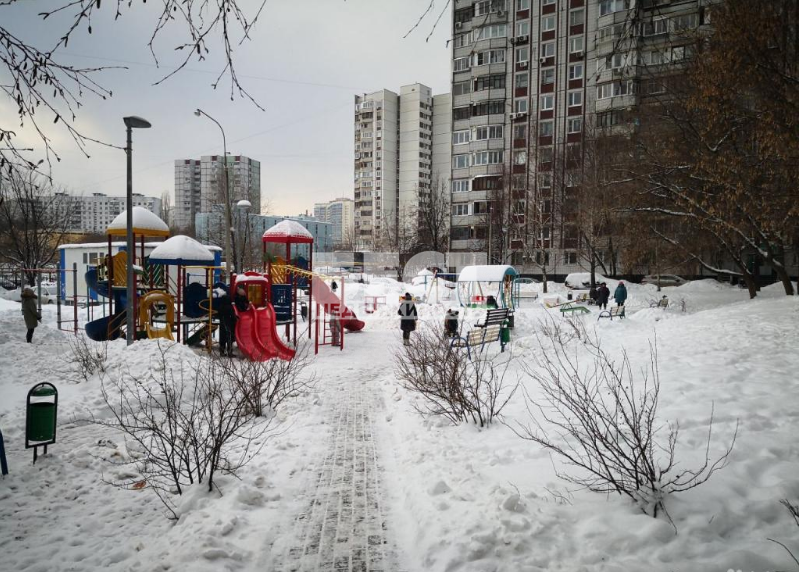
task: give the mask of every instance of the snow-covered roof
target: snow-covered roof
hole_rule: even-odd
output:
[[[176,265],[209,265],[214,263],[215,257],[213,253],[206,247],[194,239],[183,235],[178,235],[170,238],[162,243],[152,251],[149,258],[151,263],[157,264]]]
[[[508,265],[477,265],[475,266],[468,266],[463,268],[458,277],[458,282],[501,282],[506,275],[514,276],[517,274],[514,268]]]
[[[267,230],[263,236],[263,242],[292,243],[312,243],[314,239],[312,234],[303,226],[299,222],[291,220],[284,220]]]
[[[149,236],[169,236],[169,229],[165,222],[156,215],[144,207],[134,206],[132,212],[132,222],[134,234]],[[127,231],[127,211],[123,211],[116,217],[107,228],[106,233],[110,235],[125,235]]]

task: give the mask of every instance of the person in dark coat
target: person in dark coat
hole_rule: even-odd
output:
[[[489,295],[486,300],[486,305],[487,309],[497,309],[498,305],[496,300],[494,296]]]
[[[614,300],[618,306],[624,306],[625,302],[627,298],[627,292],[626,287],[624,283],[620,281],[617,286],[614,292]]]
[[[35,329],[42,318],[37,306],[37,296],[30,287],[25,287],[22,292],[21,297],[21,309],[27,330],[26,339],[27,343],[32,343],[32,339]]]
[[[233,356],[233,342],[235,338],[235,332],[236,316],[233,308],[233,304],[227,291],[218,287],[215,291],[214,308],[219,318],[220,328],[220,334],[219,338],[220,348],[220,355]]]
[[[597,304],[598,294],[596,286],[597,285],[592,285],[589,290],[589,296],[590,304]]]
[[[338,288],[338,285],[336,281],[334,279],[331,284],[331,289],[334,294],[335,294]]]
[[[606,309],[608,301],[610,296],[610,292],[605,282],[602,282],[597,292],[597,303],[600,309]]]
[[[450,308],[446,313],[444,322],[445,326],[445,332],[448,337],[454,337],[458,335],[458,311]]]
[[[416,322],[418,319],[418,313],[411,294],[410,293],[406,293],[397,314],[401,316],[401,321],[400,326],[403,333],[403,343],[406,347],[410,345],[410,333],[416,329]]]
[[[237,310],[240,312],[246,311],[249,307],[250,303],[247,297],[246,291],[243,286],[238,286],[236,292],[233,302]]]

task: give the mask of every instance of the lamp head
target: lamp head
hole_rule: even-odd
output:
[[[134,116],[130,116],[122,118],[127,128],[150,128],[151,126],[150,122],[140,117]]]
[[[244,210],[247,209],[251,208],[252,205],[250,201],[249,201],[245,199],[237,202],[237,208]]]
[[[201,111],[200,109],[196,109],[194,112],[194,115],[198,117],[200,117],[202,112]]]

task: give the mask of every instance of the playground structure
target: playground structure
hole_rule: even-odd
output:
[[[494,296],[499,308],[507,308],[511,310],[518,308],[519,294],[519,285],[515,280],[518,272],[510,265],[479,265],[464,267],[458,277],[457,283],[458,299],[462,307],[481,308],[486,307],[489,296]]]

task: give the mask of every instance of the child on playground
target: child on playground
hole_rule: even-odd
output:
[[[458,311],[451,308],[446,311],[444,323],[445,327],[445,333],[447,337],[454,337],[458,335]]]

